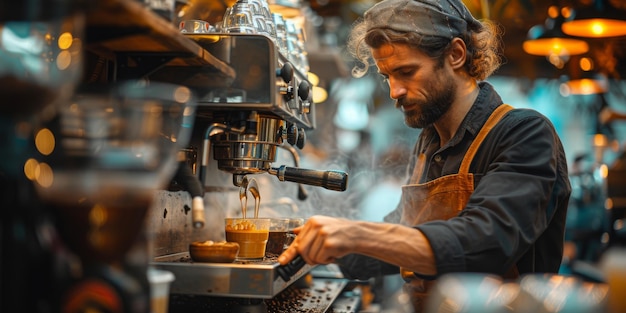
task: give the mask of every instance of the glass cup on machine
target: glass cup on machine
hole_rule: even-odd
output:
[[[289,220],[288,218],[271,218],[270,221],[269,237],[265,253],[266,257],[270,257],[280,255],[283,251],[287,241],[287,232],[288,228]]]
[[[265,255],[265,252],[269,236],[270,224],[271,219],[267,218],[225,218],[225,237],[228,242],[238,242],[240,249],[236,260],[248,260],[263,259]]]
[[[174,14],[176,5],[174,0],[144,0],[145,5],[158,15],[162,17],[168,21],[173,21],[175,18]]]
[[[253,34],[258,33],[254,23],[253,14],[252,9],[247,0],[239,0],[226,10],[223,20],[223,28],[222,30],[228,33],[251,33]]]
[[[296,235],[293,231],[295,228],[303,226],[305,222],[304,218],[289,218],[288,220],[287,233],[287,240],[286,238],[284,249],[285,249],[295,240],[296,236]]]
[[[179,30],[183,33],[190,33],[194,34],[203,33],[208,33],[215,32],[215,27],[211,25],[207,21],[199,20],[184,20],[179,23]]]

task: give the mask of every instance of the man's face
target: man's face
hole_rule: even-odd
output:
[[[446,70],[445,65],[417,50],[411,48],[404,44],[385,44],[379,48],[371,50],[380,74],[384,76],[390,86],[390,97],[396,100],[395,106],[404,113],[406,125],[413,128],[423,128],[439,120],[448,110],[455,99],[456,86],[451,73]]]

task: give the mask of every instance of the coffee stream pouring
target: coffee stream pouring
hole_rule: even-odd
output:
[[[241,204],[242,216],[245,220],[247,217],[247,196],[248,192],[253,195],[255,201],[254,208],[254,217],[255,219],[259,217],[259,212],[261,196],[256,179],[244,176],[241,184],[239,193]]]

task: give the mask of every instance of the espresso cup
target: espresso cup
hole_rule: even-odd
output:
[[[287,235],[289,219],[287,218],[271,218],[270,221],[269,237],[265,252],[266,257],[270,257],[274,255],[280,255],[283,251],[288,238]]]
[[[289,218],[288,221],[287,234],[287,238],[285,244],[285,249],[295,240],[296,236],[296,234],[292,231],[296,228],[304,225],[305,221],[304,218]]]
[[[263,259],[265,255],[265,251],[269,236],[270,223],[271,219],[267,218],[225,218],[225,237],[228,242],[237,242],[240,247],[237,260],[244,260]]]
[[[223,30],[228,33],[258,33],[258,32],[254,24],[252,9],[249,4],[247,0],[237,0],[230,8],[226,10],[223,20]]]

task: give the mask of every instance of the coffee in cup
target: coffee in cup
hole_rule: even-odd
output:
[[[285,218],[271,218],[270,221],[269,237],[265,253],[268,258],[274,255],[280,255],[283,251],[288,237],[287,236],[288,225],[289,219]]]
[[[237,242],[240,247],[237,259],[238,260],[263,259],[269,235],[270,222],[270,218],[225,218],[225,233],[226,241],[231,242]]]

